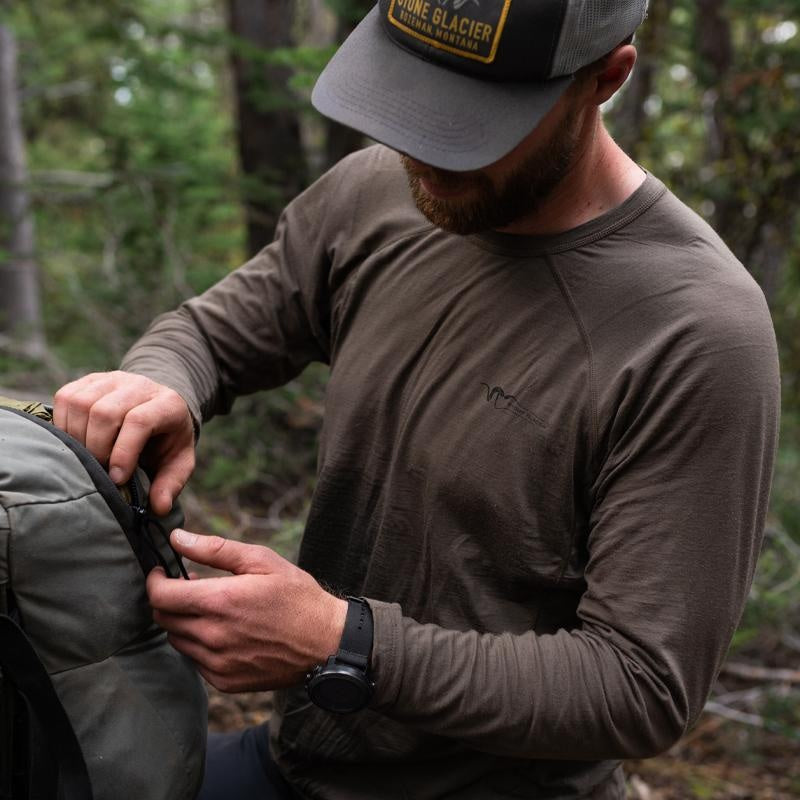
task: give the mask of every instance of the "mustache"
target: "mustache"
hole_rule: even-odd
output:
[[[470,183],[475,174],[467,172],[456,172],[442,169],[422,164],[413,160],[407,156],[403,155],[402,160],[408,175],[415,180],[424,179],[444,188],[453,189],[465,186]]]

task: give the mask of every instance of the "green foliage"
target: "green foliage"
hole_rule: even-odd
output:
[[[317,433],[322,420],[321,398],[328,370],[320,365],[312,365],[302,376],[265,396],[249,396],[237,400],[235,415],[213,419],[205,428],[199,444],[199,453],[207,467],[193,483],[195,490],[212,498],[215,494],[225,496],[235,494],[242,505],[256,508],[270,498],[284,496],[297,486],[306,487],[291,506],[296,509],[300,507],[310,490],[315,473]]]
[[[373,4],[368,0],[326,0],[327,4],[340,20],[353,24],[357,23],[369,10]]]
[[[797,2],[778,3],[746,12],[730,2],[727,17],[732,29],[733,61],[721,78],[701,55],[697,44],[700,7],[696,2],[676,0],[669,21],[668,35],[663,38],[653,92],[646,102],[647,121],[642,130],[641,161],[712,222],[733,250],[757,273],[760,267],[758,250],[767,221],[788,235],[798,218],[797,187],[800,143],[795,133],[800,107],[800,37],[797,32],[800,16]],[[789,252],[787,240],[781,249]]]
[[[246,257],[241,196],[274,202],[281,197],[280,187],[259,178],[238,175],[233,106],[225,70],[232,51],[261,62],[292,67],[296,86],[309,86],[329,56],[330,49],[303,47],[263,51],[229,35],[214,0],[130,3],[123,0],[108,4],[49,2],[46,13],[32,0],[15,8],[9,19],[19,40],[24,114],[36,214],[38,254],[43,267],[47,333],[56,357],[76,370],[112,367],[154,316],[211,285]],[[260,87],[257,99],[264,109],[304,105],[297,94]]]
[[[800,449],[797,445],[798,416],[790,411],[784,415],[781,446],[778,455],[773,486],[771,514],[767,528],[767,534],[749,603],[733,647],[745,653],[754,652],[763,653],[780,645],[781,639],[796,634],[799,621],[797,611],[800,606],[800,488],[796,480],[800,471]]]
[[[797,480],[800,469],[800,323],[800,201],[800,139],[796,134],[800,111],[800,1],[765,4],[732,0],[725,5],[725,19],[730,26],[731,58],[727,63],[724,45],[725,32],[715,21],[708,37],[717,48],[716,61],[699,44],[704,21],[700,3],[674,0],[666,27],[650,46],[658,49],[650,95],[644,103],[645,115],[636,143],[638,159],[707,219],[762,285],[771,307],[781,350],[784,416],[767,534],[749,604],[732,648],[739,658],[780,662],[787,658],[783,642],[800,628],[800,491]],[[624,102],[616,102],[608,118],[612,132],[625,133]],[[783,724],[773,705],[762,709],[770,725]]]
[[[227,68],[233,54],[245,56],[253,63],[291,67],[293,87],[309,86],[331,53],[331,48],[278,48],[266,52],[228,34],[217,0],[79,2],[48,0],[46,11],[37,0],[26,0],[5,15],[19,40],[23,109],[37,227],[37,252],[43,278],[47,335],[55,363],[63,366],[56,374],[13,356],[0,360],[5,383],[46,382],[52,386],[90,370],[114,368],[128,347],[156,315],[209,287],[246,258],[242,196],[274,202],[282,195],[281,187],[260,177],[239,174],[233,95]],[[313,484],[316,432],[322,418],[318,407],[326,372],[318,368],[268,397],[240,399],[234,413],[209,425],[201,438],[195,485],[214,505],[208,520],[221,519],[216,512],[230,498],[250,508],[272,503],[297,485],[303,488],[285,509],[294,527]],[[300,94],[258,86],[259,100],[265,109],[289,104],[301,109]]]
[[[37,222],[38,255],[43,266],[48,338],[60,359],[81,369],[113,366],[154,315],[211,284],[241,258],[243,246],[230,101],[221,75],[227,54],[221,47],[184,38],[179,25],[202,11],[198,23],[216,31],[220,24],[211,3],[185,2],[96,5],[49,2],[46,16],[33,3],[20,7],[13,19],[20,45],[25,118]]]
[[[261,109],[307,107],[302,98],[333,49],[303,46],[261,50],[228,34],[216,0],[107,0],[23,0],[0,5],[19,40],[23,107],[37,229],[38,254],[44,282],[47,338],[65,374],[48,373],[51,382],[92,369],[111,368],[154,316],[212,284],[245,258],[245,235],[241,196],[273,201],[283,188],[263,179],[239,175],[228,64],[232,54],[244,57],[253,65],[290,67],[289,88],[257,86],[254,98]],[[642,119],[633,132],[638,159],[711,222],[760,282],[771,305],[781,351],[785,414],[767,538],[751,600],[734,645],[738,656],[782,655],[782,639],[800,629],[800,487],[800,201],[800,0],[771,3],[731,0],[724,7],[732,44],[730,64],[715,63],[698,44],[704,20],[699,2],[652,0],[651,25],[665,8],[665,28],[652,42],[653,76]],[[209,503],[208,526],[219,532],[229,531],[235,513],[280,519],[269,528],[277,546],[293,552],[314,477],[316,439],[325,371],[318,367],[267,397],[242,398],[231,417],[216,420],[204,430],[200,443],[201,466],[192,488]],[[364,0],[328,0],[344,31],[372,5]],[[797,708],[778,698],[765,711],[777,724],[798,727]],[[609,127],[619,135],[631,133],[623,97],[608,112]],[[0,353],[3,382],[35,367]]]

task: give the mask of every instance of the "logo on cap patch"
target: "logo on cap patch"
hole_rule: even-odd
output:
[[[512,0],[391,0],[388,15],[389,22],[407,34],[436,48],[456,55],[486,63],[493,63]]]

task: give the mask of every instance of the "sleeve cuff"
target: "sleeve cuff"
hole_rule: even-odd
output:
[[[371,672],[375,687],[370,706],[376,710],[387,709],[395,705],[401,689],[403,666],[402,629],[402,610],[398,604],[382,602],[366,598],[373,616],[373,645],[371,659]]]

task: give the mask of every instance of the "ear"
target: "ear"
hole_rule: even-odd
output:
[[[611,98],[622,86],[631,74],[637,59],[637,52],[635,46],[627,44],[619,47],[609,54],[601,71],[596,74],[592,86],[593,93],[592,100],[599,106]]]

